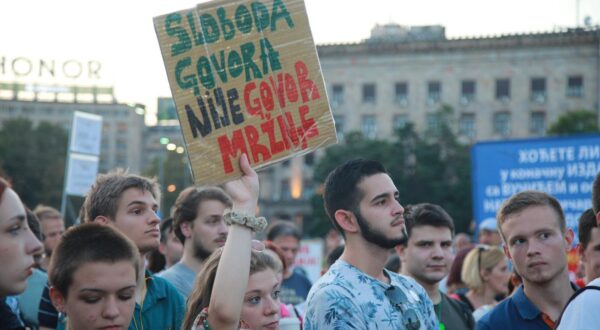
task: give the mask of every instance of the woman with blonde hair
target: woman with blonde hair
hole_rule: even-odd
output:
[[[508,265],[508,259],[498,247],[486,246],[481,245],[473,249],[467,254],[462,268],[461,275],[463,281],[469,289],[466,294],[458,294],[459,298],[463,302],[473,311],[473,315],[476,321],[488,312],[496,305],[498,296],[506,296],[508,293],[508,281],[511,275]]]

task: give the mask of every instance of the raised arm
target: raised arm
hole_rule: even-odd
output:
[[[246,226],[234,224],[230,226],[229,232],[217,270],[208,311],[208,322],[212,329],[237,329],[242,309],[244,296],[247,286],[249,277],[251,252],[252,230]],[[254,216],[257,208],[259,189],[259,181],[256,172],[251,168],[245,153],[240,160],[240,166],[244,174],[240,179],[228,182],[224,186],[225,191],[231,196],[233,203],[232,211]]]

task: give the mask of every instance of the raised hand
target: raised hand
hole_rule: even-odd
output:
[[[241,178],[230,181],[223,185],[224,190],[229,194],[233,202],[233,209],[242,212],[254,215],[258,204],[259,188],[259,182],[257,173],[251,168],[246,154],[242,154],[239,164],[243,174]]]

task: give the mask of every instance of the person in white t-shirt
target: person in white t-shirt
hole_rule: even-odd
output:
[[[600,304],[600,173],[598,173],[593,184],[592,195],[593,213],[590,214],[590,210],[585,211],[581,216],[579,220],[579,236],[580,244],[578,248],[581,259],[585,266],[585,272],[587,284],[585,288],[583,288],[576,292],[567,305],[557,325],[557,329],[561,330],[570,329],[597,329],[600,322],[600,314],[596,312],[598,304]]]

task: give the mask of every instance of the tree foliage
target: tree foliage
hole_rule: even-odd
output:
[[[377,160],[385,166],[400,192],[400,198],[403,205],[426,202],[439,204],[454,218],[456,231],[467,231],[472,218],[471,181],[469,146],[459,143],[455,134],[452,130],[453,114],[451,107],[445,106],[437,112],[439,126],[434,130],[425,131],[421,134],[416,132],[413,124],[409,123],[402,129],[397,132],[395,137],[392,141],[366,139],[359,133],[348,134],[345,143],[328,148],[315,166],[314,181],[322,183],[330,171],[345,161],[356,158]],[[323,209],[322,195],[316,194],[311,201],[313,212],[310,222],[306,224],[306,231],[312,236],[322,236],[332,227]]]
[[[578,110],[576,111],[568,112],[562,115],[548,128],[547,133],[550,135],[566,135],[590,133],[595,133],[600,132],[598,125],[598,115],[594,112],[586,110]]]
[[[180,192],[192,183],[190,170],[187,161],[187,155],[165,150],[162,155],[154,159],[149,167],[144,171],[143,175],[150,177],[157,177],[161,186],[161,212],[164,218],[169,216],[171,207],[174,205],[176,199]],[[168,191],[169,186],[176,188],[172,191]]]
[[[0,175],[7,177],[12,183],[13,187],[25,204],[30,207],[34,207],[40,203],[60,208],[64,177],[66,155],[68,139],[68,133],[60,126],[44,122],[35,127],[30,120],[21,118],[4,121],[0,133]]]

